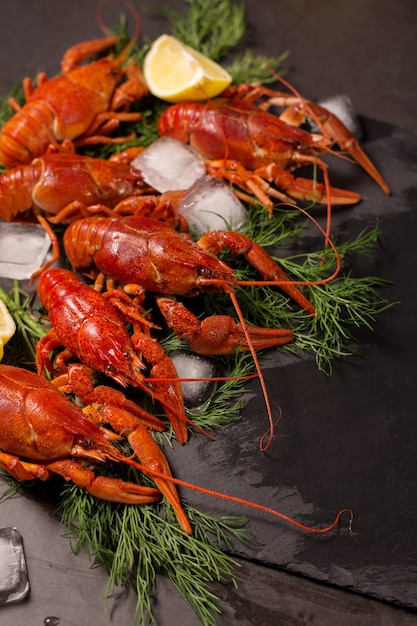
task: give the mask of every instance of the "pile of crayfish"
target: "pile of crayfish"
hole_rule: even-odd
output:
[[[6,170],[0,176],[0,217],[7,221],[35,217],[48,233],[52,244],[52,258],[33,275],[41,304],[48,313],[51,329],[36,346],[36,373],[0,365],[0,465],[18,480],[45,479],[56,473],[104,500],[133,504],[158,501],[164,495],[174,509],[181,527],[188,535],[193,531],[177,492],[177,484],[199,489],[172,476],[167,460],[150,432],[166,430],[166,423],[126,396],[125,388],[138,388],[161,406],[180,445],[187,443],[190,420],[186,415],[180,379],[170,358],[164,353],[154,334],[158,328],[147,307],[149,293],[164,322],[196,353],[216,356],[239,350],[251,351],[263,389],[272,430],[273,418],[255,351],[291,342],[292,330],[262,328],[245,323],[234,291],[239,282],[232,268],[215,255],[226,249],[234,255],[243,255],[269,285],[280,288],[297,305],[313,316],[316,310],[303,291],[301,281],[292,280],[263,248],[242,233],[224,230],[205,233],[197,242],[191,239],[184,219],[175,212],[182,191],[161,196],[146,184],[140,171],[131,164],[140,148],[131,148],[104,159],[87,156],[81,149],[100,144],[120,144],[134,138],[117,133],[123,122],[141,122],[141,114],[132,110],[134,103],[150,96],[139,66],[128,59],[128,50],[83,64],[92,56],[113,47],[120,38],[109,37],[73,46],[62,59],[62,74],[52,79],[40,74],[36,86],[28,79],[24,80],[25,105],[10,102],[16,111],[0,132],[0,162]],[[271,214],[277,201],[355,204],[361,199],[357,193],[332,187],[321,155],[330,154],[335,142],[354,159],[389,193],[387,184],[357,142],[338,119],[323,108],[293,93],[289,95],[256,86],[229,88],[220,98],[204,103],[183,103],[166,107],[158,122],[158,133],[188,143],[205,157],[208,174],[226,179],[245,201],[262,204]],[[237,319],[227,315],[213,315],[201,320],[184,305],[185,298],[216,291],[228,294],[235,307]],[[156,487],[146,487],[119,479],[94,475],[94,465],[108,461],[128,464],[152,476]],[[313,163],[323,172],[323,184],[293,175],[295,168]],[[53,226],[66,225],[63,244],[71,270],[53,267],[61,257],[60,244]],[[326,529],[311,529],[275,511],[247,502],[307,530],[321,533],[334,527],[340,516]],[[310,116],[323,132],[312,134],[298,127]],[[126,457],[114,443],[127,439],[134,454]],[[280,118],[268,110],[275,105],[286,107]],[[67,398],[72,394],[80,398],[82,409]],[[237,499],[205,490],[215,496]]]

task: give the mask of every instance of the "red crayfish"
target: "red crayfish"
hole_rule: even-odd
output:
[[[72,356],[76,356],[83,364],[106,375],[123,387],[132,386],[143,390],[160,401],[164,408],[180,443],[185,443],[188,435],[182,390],[174,365],[159,345],[150,335],[151,323],[147,321],[140,310],[122,298],[122,292],[115,291],[110,295],[111,301],[84,283],[73,273],[65,269],[53,268],[42,272],[38,284],[38,294],[42,305],[47,309],[52,328],[36,345],[36,358],[38,374],[43,374],[47,370],[54,376],[66,370],[66,364]],[[154,424],[157,420],[134,403],[127,405],[124,397],[115,390],[110,395],[112,404],[120,403],[121,408],[125,408]],[[147,386],[142,372],[145,368],[142,358],[151,365],[150,376],[152,387]],[[57,356],[54,365],[49,356],[60,345],[67,349]],[[131,336],[128,332],[126,325],[129,321],[135,330]],[[83,396],[88,392],[84,389]]]
[[[85,489],[97,498],[125,504],[141,504],[159,501],[164,494],[173,507],[183,530],[188,534],[192,532],[190,523],[180,503],[174,482],[163,480],[172,476],[165,456],[148,431],[148,426],[126,411],[110,405],[107,398],[93,406],[86,406],[83,410],[62,395],[57,386],[34,373],[18,367],[0,365],[0,383],[2,391],[0,398],[0,467],[5,468],[16,480],[47,479],[53,474],[57,474]],[[114,461],[127,464],[146,472],[146,465],[157,474],[154,478],[159,490],[112,477],[96,476],[89,466],[107,461]],[[112,443],[126,437],[143,465],[125,456]],[[103,427],[102,422],[109,423],[117,434]]]
[[[4,125],[0,134],[0,160],[4,167],[9,168],[29,163],[36,157],[43,155],[50,144],[58,143],[66,140],[73,141],[76,146],[99,143],[120,143],[128,138],[108,136],[119,127],[120,121],[135,121],[140,119],[140,114],[128,111],[131,103],[149,93],[138,64],[132,62],[123,67],[126,55],[126,47],[117,59],[111,56],[97,60],[79,67],[81,61],[114,45],[119,41],[120,37],[109,37],[79,44],[69,49],[64,56],[61,63],[63,74],[48,80],[44,74],[39,75],[36,89],[29,78],[23,81],[26,103],[22,108],[12,99],[11,103],[17,111]]]
[[[286,202],[290,199],[314,201],[319,203],[350,204],[358,202],[361,196],[353,192],[330,187],[327,176],[326,166],[317,156],[333,152],[331,146],[335,142],[363,167],[388,194],[390,189],[357,141],[338,118],[322,107],[298,97],[261,88],[242,87],[226,90],[222,97],[203,103],[180,103],[167,107],[159,118],[158,131],[160,136],[168,136],[191,145],[212,162],[208,167],[211,173],[223,176],[257,197],[260,201],[271,209],[272,205],[270,196]],[[322,169],[325,179],[325,184],[303,178],[295,178],[290,171],[307,164],[315,164]],[[325,134],[312,134],[298,127],[308,116],[312,117]],[[284,113],[279,117],[265,110],[273,104],[290,105]],[[261,95],[268,95],[268,100],[259,106],[254,103]]]
[[[226,249],[237,255],[243,255],[262,275],[264,279],[279,286],[292,298],[310,313],[314,314],[314,307],[306,297],[262,247],[243,234],[232,231],[208,231],[196,242],[157,219],[133,215],[134,216],[84,218],[69,225],[64,235],[64,246],[66,254],[74,270],[96,278],[101,273],[124,285],[133,285],[157,294],[194,296],[202,292],[222,290],[231,295],[236,284],[246,284],[235,279],[233,269],[214,255]],[[244,339],[243,333],[234,340],[230,338],[236,348]],[[268,342],[268,333],[277,332],[271,329],[263,329],[263,334]],[[208,354],[211,349],[209,334],[206,338]],[[190,342],[199,337],[204,338],[200,329]]]
[[[67,223],[87,214],[90,206],[93,213],[97,204],[98,210],[112,213],[109,209],[125,198],[144,193],[149,188],[144,182],[140,171],[127,163],[114,160],[107,160],[84,156],[71,152],[56,151],[52,149],[43,156],[35,159],[29,164],[16,167],[0,175],[0,215],[5,221],[9,221],[18,215],[32,209],[37,214],[46,214],[51,223]]]
[[[350,515],[349,532],[354,518],[349,508],[339,511],[334,521],[325,528],[311,528],[271,508],[185,482],[172,476],[167,460],[144,424],[105,402],[95,406],[86,406],[83,410],[64,396],[56,385],[29,371],[12,366],[0,365],[0,382],[2,390],[0,397],[0,467],[4,469],[18,481],[37,479],[45,480],[56,474],[86,490],[95,497],[117,503],[140,504],[158,502],[163,494],[172,505],[183,532],[192,534],[192,527],[178,496],[175,484],[257,509],[273,515],[303,530],[315,533],[324,533],[333,529],[338,523],[342,514],[346,512]],[[158,489],[107,476],[97,476],[92,467],[105,462],[115,462],[129,465],[153,477]],[[120,452],[113,443],[126,437],[139,461]],[[112,430],[103,427],[103,423],[110,425]]]
[[[55,233],[48,222],[55,223],[68,223],[77,218],[96,212],[113,214],[111,208],[123,199],[144,193],[148,188],[144,182],[140,171],[126,163],[109,160],[98,159],[69,152],[51,150],[47,154],[35,159],[29,164],[16,167],[0,175],[0,217],[6,221],[10,221],[20,215],[32,209],[36,217],[48,233],[52,243],[52,258],[48,266],[57,261],[60,255],[59,243]]]

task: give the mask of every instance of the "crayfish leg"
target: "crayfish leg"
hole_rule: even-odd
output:
[[[56,263],[59,259],[61,254],[60,250],[60,246],[58,238],[54,231],[46,219],[42,215],[38,214],[36,216],[39,223],[43,227],[47,234],[51,242],[52,254],[51,258],[48,261],[32,274],[30,281],[31,283],[45,270],[52,265]]]
[[[92,380],[94,373],[92,369],[80,364],[73,364],[69,366],[66,381],[68,389],[77,395],[86,406],[84,412],[90,415],[90,418],[97,422],[107,422],[120,434],[133,431],[137,426],[138,420],[142,420],[147,426],[153,430],[161,432],[165,430],[165,423],[141,407],[135,402],[127,398],[123,392],[105,385],[94,386]]]
[[[55,367],[52,362],[50,355],[54,350],[62,345],[53,328],[36,343],[36,367],[38,375],[39,375],[45,378],[45,370],[54,375],[57,375],[58,371],[63,371],[67,368],[64,367],[66,359],[73,355],[68,350],[64,350],[55,360]]]
[[[243,234],[232,231],[209,231],[199,239],[198,244],[205,250],[215,254],[220,252],[225,249],[229,250],[233,255],[243,255],[252,266],[263,276],[264,280],[273,281],[289,296],[309,313],[314,314],[315,308],[298,287],[279,266],[264,248]],[[245,280],[243,282],[238,284],[245,284]]]
[[[122,38],[119,36],[115,36],[111,37],[103,38],[88,41],[77,44],[69,48],[64,55],[61,61],[61,69],[64,74],[78,67],[81,62],[115,45]]]
[[[267,181],[274,184],[282,191],[284,191],[288,198],[298,200],[320,204],[327,204],[330,199],[331,204],[340,205],[349,205],[358,203],[362,198],[358,193],[321,183],[314,180],[295,176],[287,170],[280,168],[273,163],[267,165],[257,169],[255,173],[263,181]],[[325,166],[317,157],[311,158],[295,153],[293,156],[294,161],[300,165],[305,164],[312,163],[324,170]],[[280,191],[276,192],[275,188],[268,187],[265,191],[272,197],[282,198],[282,194]]]
[[[391,193],[389,186],[374,164],[362,148],[357,140],[343,123],[333,114],[325,108],[316,103],[308,102],[303,102],[290,106],[280,117],[280,119],[291,125],[299,125],[304,122],[309,117],[313,118],[319,125],[331,140],[336,143],[342,150],[346,151],[381,188],[387,194]]]
[[[0,467],[6,471],[15,479],[19,481],[23,481],[37,479],[46,480],[50,478],[50,475],[43,465],[35,463],[26,462],[13,455],[0,451]]]

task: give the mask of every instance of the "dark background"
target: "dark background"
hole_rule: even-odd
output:
[[[353,235],[379,219],[382,232],[375,254],[357,269],[393,280],[385,295],[400,304],[375,319],[375,331],[361,330],[358,335],[362,356],[336,361],[331,378],[319,373],[313,361],[270,357],[263,362],[267,385],[284,412],[273,447],[262,456],[257,442],[265,429],[263,401],[255,385],[242,422],[227,429],[214,444],[196,438],[185,450],[174,450],[171,461],[175,475],[277,508],[312,525],[329,523],[338,509],[347,505],[355,511],[356,537],[350,537],[343,522],[339,531],[323,537],[305,535],[259,513],[248,511],[252,531],[265,545],[240,553],[245,578],[239,591],[225,587],[218,592],[232,605],[218,624],[259,624],[259,610],[265,609],[263,624],[303,624],[316,618],[320,624],[398,624],[414,622],[417,603],[416,425],[415,420],[415,313],[417,138],[415,131],[417,93],[416,72],[417,24],[415,2],[366,0],[247,1],[248,46],[260,53],[277,56],[287,49],[291,52],[285,63],[287,76],[306,98],[319,99],[342,93],[349,94],[364,126],[364,146],[392,186],[392,197],[388,197],[356,167],[338,162],[331,165],[332,183],[340,181],[361,193],[364,201],[353,209],[338,211],[334,223],[335,233]],[[24,536],[32,593],[28,603],[0,609],[0,624],[42,624],[47,615],[59,615],[63,625],[105,624],[132,625],[135,599],[123,592],[110,603],[110,612],[104,615],[102,598],[107,578],[101,570],[89,568],[87,554],[70,555],[68,541],[62,537],[62,528],[41,503],[18,495],[0,504],[0,526],[17,526]],[[42,69],[52,76],[65,49],[78,41],[102,36],[95,19],[96,1],[74,0],[58,5],[50,0],[3,0],[0,30],[0,49],[3,61],[0,77],[0,93],[7,93],[19,79]],[[161,578],[156,601],[157,625],[196,624],[195,618],[168,583]],[[143,20],[143,36],[152,39],[168,29],[165,21],[155,12],[164,2],[135,3]],[[234,507],[187,492],[188,501],[215,513],[242,513]],[[103,10],[104,23],[115,24],[125,5],[109,0]],[[386,613],[387,603],[404,610]],[[183,2],[170,2],[171,6],[183,7]]]

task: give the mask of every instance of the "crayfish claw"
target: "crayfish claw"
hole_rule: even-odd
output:
[[[128,504],[143,504],[155,502],[160,500],[162,495],[158,489],[143,486],[116,478],[104,476],[96,476],[91,470],[82,467],[75,461],[67,460],[51,462],[45,467],[54,473],[61,475],[66,481],[70,481],[85,490],[92,495],[100,499],[112,502]]]
[[[171,479],[172,475],[168,462],[161,449],[150,434],[145,426],[141,425],[128,437],[129,442],[137,455],[141,463],[145,466],[149,473],[153,478],[157,486],[170,503],[175,513],[182,530],[188,535],[192,535],[192,528],[189,520],[181,504],[175,484]],[[164,474],[168,479],[164,479]]]

